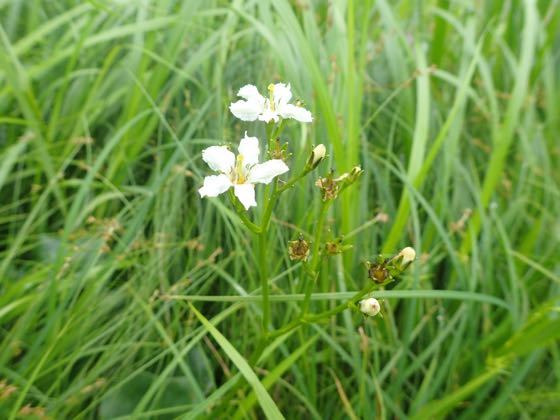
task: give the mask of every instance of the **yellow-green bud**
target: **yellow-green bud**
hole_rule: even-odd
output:
[[[403,249],[402,249],[398,255],[398,256],[402,257],[402,264],[406,264],[410,263],[414,261],[416,257],[416,253],[414,249],[411,247],[407,247]]]
[[[345,245],[343,244],[342,239],[339,239],[335,241],[327,241],[325,245],[325,250],[327,255],[335,255],[343,253],[343,252],[352,248],[352,245]]]
[[[350,172],[348,182],[351,183],[355,182],[363,173],[364,172],[361,168],[360,166],[355,166]]]
[[[316,168],[319,164],[322,160],[323,161],[326,155],[326,147],[322,144],[317,145],[312,151],[307,163],[308,167],[312,169]]]

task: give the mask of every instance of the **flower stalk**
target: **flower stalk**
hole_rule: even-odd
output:
[[[304,317],[307,312],[308,312],[310,304],[310,298],[315,285],[319,276],[318,270],[321,257],[320,248],[324,226],[324,222],[326,218],[331,201],[322,201],[314,236],[311,261],[308,268],[309,277],[305,285],[305,291],[304,300],[302,306],[301,316]]]
[[[272,340],[293,330],[294,329],[306,324],[321,322],[323,320],[331,317],[348,309],[354,309],[356,305],[362,298],[371,293],[375,289],[375,285],[370,284],[358,292],[351,298],[347,301],[338,305],[331,309],[315,314],[304,314],[295,320],[276,330],[268,334],[268,340]]]
[[[263,337],[267,336],[270,323],[270,304],[269,299],[268,266],[266,259],[267,239],[267,230],[263,230],[257,234],[258,240],[258,261],[260,272],[262,300],[262,325]]]
[[[290,171],[288,145],[279,140],[288,119],[292,119],[304,123],[312,123],[313,117],[300,101],[291,102],[292,96],[290,84],[269,84],[267,96],[262,96],[254,85],[245,85],[237,92],[240,99],[230,105],[230,112],[242,121],[260,121],[265,123],[266,137],[261,155],[258,138],[246,135],[240,140],[236,155],[226,146],[210,146],[202,151],[202,158],[215,173],[205,177],[199,192],[201,197],[215,197],[226,192],[239,219],[253,235],[258,274],[260,282],[262,322],[260,334],[255,342],[256,346],[249,360],[251,365],[256,364],[270,342],[275,339],[306,324],[321,322],[348,309],[370,317],[379,314],[381,304],[370,293],[392,281],[405,270],[415,258],[415,251],[408,247],[389,259],[380,256],[372,262],[367,262],[367,275],[374,281],[366,281],[364,272],[365,287],[348,300],[327,310],[310,313],[311,297],[319,279],[326,280],[328,276],[321,277],[323,257],[342,253],[352,247],[343,243],[341,238],[325,242],[325,224],[332,204],[342,192],[357,181],[364,171],[358,166],[336,177],[333,171],[314,180],[320,194],[320,205],[316,207],[316,222],[311,236],[305,240],[303,235],[289,242],[287,247],[290,261],[300,263],[304,271],[303,297],[299,314],[292,320],[276,329],[270,306],[270,259],[268,251],[272,242],[271,235],[275,226],[271,226],[272,215],[281,195],[315,171],[327,157],[327,148],[323,143],[313,147],[307,159],[296,159],[303,164],[299,170],[292,170],[287,182],[278,178]],[[262,206],[257,216],[250,215],[251,207],[257,207],[256,193],[264,194],[259,201]],[[264,191],[257,192],[256,184],[265,184]],[[239,381],[230,391],[230,396],[238,387]]]
[[[254,223],[247,217],[246,212],[243,211],[243,206],[234,194],[233,190],[229,190],[229,196],[232,203],[236,212],[240,219],[243,223],[251,232],[256,233],[261,233],[262,230],[260,226],[259,226]]]
[[[237,92],[240,99],[230,105],[232,114],[243,121],[263,121],[266,125],[266,138],[262,156],[258,138],[246,135],[240,140],[236,155],[226,146],[211,146],[203,150],[202,158],[216,174],[206,176],[199,191],[200,197],[214,197],[227,192],[236,214],[247,229],[254,234],[261,289],[262,319],[262,332],[251,360],[256,361],[269,341],[305,324],[322,321],[347,309],[351,309],[372,316],[379,312],[379,303],[372,297],[361,300],[376,288],[390,281],[415,259],[414,249],[406,248],[391,259],[380,259],[368,264],[368,274],[375,282],[368,282],[364,288],[347,301],[326,311],[310,314],[311,296],[321,274],[321,263],[324,256],[338,254],[350,247],[343,245],[341,240],[325,244],[323,239],[326,219],[331,205],[344,190],[356,182],[364,171],[358,166],[343,174],[336,177],[332,171],[324,177],[317,177],[315,184],[319,188],[321,199],[312,236],[309,243],[301,238],[288,244],[291,260],[301,262],[305,272],[306,281],[303,286],[304,295],[299,316],[279,329],[274,330],[270,304],[269,264],[268,251],[270,240],[272,215],[281,195],[317,169],[327,156],[327,149],[324,144],[315,145],[300,171],[295,171],[284,184],[278,178],[290,170],[287,164],[289,156],[287,144],[281,145],[280,138],[287,120],[291,119],[304,123],[313,122],[313,115],[298,101],[290,103],[292,96],[290,84],[277,83],[268,85],[268,96],[262,96],[254,85],[245,85]],[[251,208],[257,206],[256,193],[256,184],[265,184],[263,206],[258,223],[248,213]]]

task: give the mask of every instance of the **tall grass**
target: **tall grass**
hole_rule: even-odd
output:
[[[0,341],[0,417],[103,418],[256,418],[261,416],[295,418],[549,418],[560,411],[559,289],[560,285],[560,144],[559,3],[529,0],[475,3],[455,1],[222,1],[0,0]],[[207,145],[238,141],[248,126],[235,120],[227,109],[239,87],[251,82],[263,89],[272,81],[287,81],[316,117],[311,126],[292,125],[283,132],[294,161],[304,162],[313,144],[326,143],[331,157],[323,169],[347,170],[358,161],[366,171],[359,186],[342,195],[327,217],[326,239],[342,236],[354,249],[321,265],[324,279],[311,299],[314,312],[330,309],[369,282],[363,262],[412,244],[421,256],[394,288],[376,294],[383,299],[383,318],[366,319],[347,311],[324,323],[307,325],[275,339],[256,360],[252,360],[261,323],[258,248],[225,200],[200,200],[196,192],[206,172],[199,153]],[[298,265],[288,260],[287,242],[314,229],[313,211],[321,201],[312,181],[287,193],[272,218],[273,238],[267,249],[272,325],[281,326],[296,317],[305,279]]]

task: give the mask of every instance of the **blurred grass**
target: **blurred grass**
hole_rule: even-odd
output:
[[[0,341],[0,418],[16,418],[30,412],[55,418],[134,418],[256,417],[279,410],[287,418],[439,418],[549,418],[560,411],[559,384],[560,171],[560,113],[560,15],[558,1],[514,1],[473,3],[447,0],[355,1],[93,1],[0,0]],[[264,128],[235,121],[226,108],[241,85],[255,82],[262,90],[271,81],[288,81],[317,118],[311,126],[291,125],[284,133],[295,161],[303,162],[312,144],[325,143],[330,151],[329,166],[342,171],[360,163],[366,171],[359,187],[344,194],[329,216],[327,239],[345,234],[354,251],[323,265],[322,293],[313,299],[314,310],[329,309],[335,300],[367,282],[363,261],[411,244],[421,255],[410,275],[384,296],[384,319],[366,320],[348,312],[325,324],[307,326],[272,343],[255,366],[245,363],[254,349],[260,314],[256,250],[225,200],[200,200],[195,192],[207,172],[199,157],[206,145],[237,141],[246,129],[264,138]],[[273,322],[277,327],[295,317],[301,287],[300,272],[287,258],[286,243],[300,232],[312,231],[318,198],[311,181],[289,193],[274,215],[274,237],[269,250]]]

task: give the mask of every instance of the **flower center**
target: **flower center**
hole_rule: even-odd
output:
[[[269,102],[270,110],[274,112],[275,110],[274,91],[274,84],[270,83],[268,87],[269,95]]]
[[[243,155],[239,154],[236,159],[235,175],[236,175],[235,183],[240,184],[246,183],[245,172],[243,165]]]

